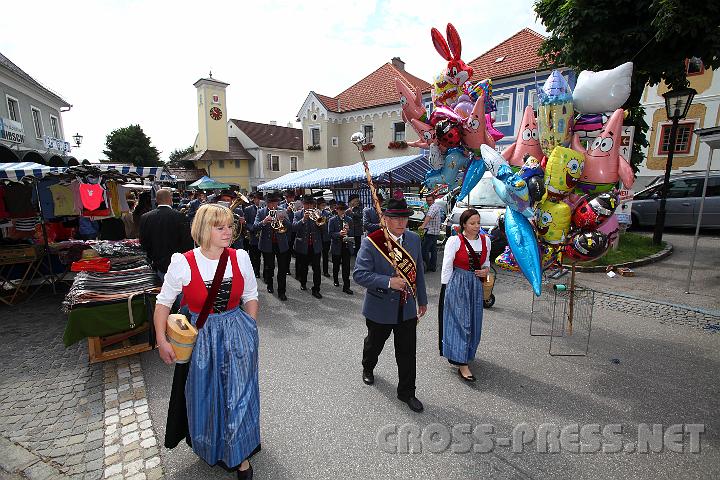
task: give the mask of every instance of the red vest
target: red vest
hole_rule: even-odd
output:
[[[468,252],[462,239],[460,239],[460,245],[455,255],[453,263],[454,267],[460,268],[466,270],[470,270],[470,260]],[[485,246],[485,235],[479,235],[479,239],[481,240],[480,264],[482,265],[486,260],[488,254],[487,250]],[[472,248],[472,245],[469,246]]]
[[[200,273],[193,250],[183,253],[189,264],[191,273],[191,280],[189,284],[182,289],[183,297],[183,304],[187,304],[191,312],[196,313],[200,313],[207,297],[209,289],[205,284]],[[244,288],[244,279],[237,263],[236,250],[228,248],[229,259],[232,267],[232,283],[230,296],[226,310],[230,310],[239,306]],[[213,309],[209,313],[215,313]]]

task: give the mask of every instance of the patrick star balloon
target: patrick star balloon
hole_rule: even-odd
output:
[[[485,144],[495,148],[495,140],[488,131],[486,121],[484,98],[480,97],[476,101],[470,114],[463,122],[463,144],[477,156],[480,156],[480,145]]]
[[[541,147],[538,135],[538,128],[532,106],[528,105],[525,109],[516,137],[516,142],[502,152],[502,156],[511,166],[519,168],[523,166],[525,154],[528,154],[539,159],[543,158],[544,154]]]
[[[400,96],[400,101],[402,109],[403,120],[408,124],[413,119],[423,122],[427,122],[427,112],[423,104],[421,94],[416,95],[413,91],[406,86],[403,82],[396,78],[395,83],[396,88]]]
[[[611,191],[620,178],[626,187],[631,188],[634,182],[634,174],[632,168],[628,162],[619,155],[624,113],[623,109],[617,109],[612,115],[588,149],[584,150],[577,136],[573,136],[573,148],[578,151],[584,151],[585,161],[581,176],[577,184],[576,192],[580,194],[596,194]]]

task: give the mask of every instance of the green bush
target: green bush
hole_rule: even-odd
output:
[[[615,265],[632,261],[647,257],[662,250],[665,246],[665,241],[659,246],[652,244],[652,236],[643,235],[627,232],[620,235],[619,246],[616,250],[611,248],[603,257],[594,261],[581,264],[590,266],[609,265]]]

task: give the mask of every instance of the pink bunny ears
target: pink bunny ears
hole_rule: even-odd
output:
[[[432,41],[436,50],[445,60],[449,61],[454,59],[459,60],[461,56],[461,50],[462,48],[459,34],[455,28],[451,23],[448,23],[447,28],[447,42],[440,32],[434,27],[431,30]]]

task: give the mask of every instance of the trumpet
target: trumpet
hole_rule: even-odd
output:
[[[268,214],[272,220],[271,223],[271,227],[279,234],[283,234],[287,232],[287,229],[281,220],[280,215],[282,215],[282,212],[279,213],[278,210],[268,210]]]
[[[309,218],[316,223],[317,226],[321,226],[325,225],[327,221],[326,217],[322,215],[322,211],[318,209],[311,209],[313,210],[309,210]]]

